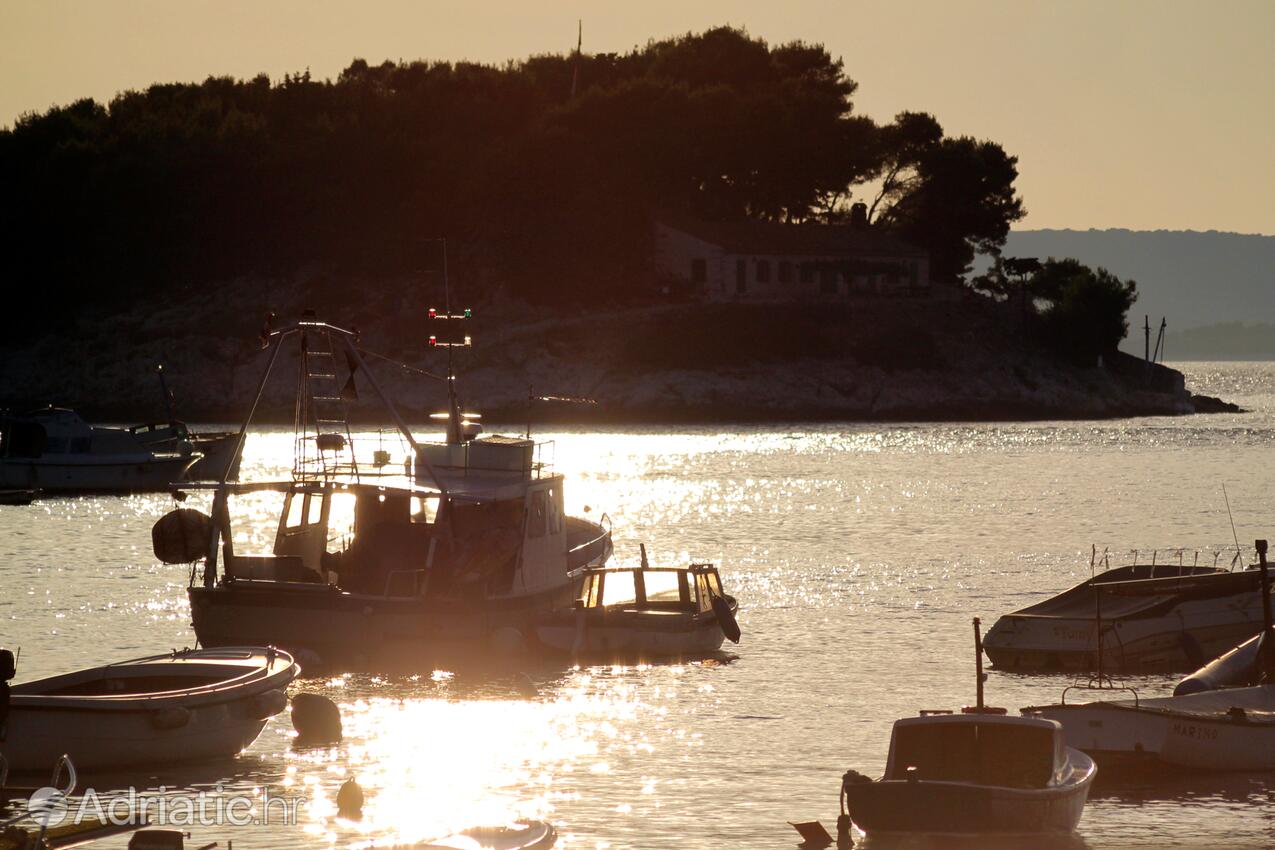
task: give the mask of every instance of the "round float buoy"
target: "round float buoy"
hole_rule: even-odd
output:
[[[212,518],[198,510],[183,508],[169,512],[159,519],[152,528],[152,539],[154,555],[163,563],[172,564],[190,563],[204,557],[208,552],[212,528]]]
[[[348,819],[355,820],[360,818],[365,800],[363,790],[356,780],[352,778],[346,781],[339,789],[336,798],[338,809],[338,815]]]
[[[333,701],[319,694],[301,693],[292,697],[291,721],[298,735],[295,743],[299,746],[311,746],[335,743],[341,741],[343,736],[342,722],[339,709]]]

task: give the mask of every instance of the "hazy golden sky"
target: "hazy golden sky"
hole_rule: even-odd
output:
[[[586,52],[624,51],[654,39],[729,22],[775,43],[797,39],[824,43],[860,84],[855,109],[883,121],[904,109],[931,111],[949,132],[995,139],[1020,158],[1019,187],[1030,213],[1019,228],[1215,229],[1275,235],[1275,0],[1192,2],[1010,2],[943,0],[908,2],[710,2],[647,0],[626,3],[512,2],[461,3],[196,0],[0,0],[0,125],[11,125],[19,114],[88,96],[105,101],[118,91],[161,81],[194,81],[210,75],[252,76],[310,69],[317,78],[333,77],[356,56],[372,61],[425,58],[495,62],[573,48],[577,19],[583,18]]]

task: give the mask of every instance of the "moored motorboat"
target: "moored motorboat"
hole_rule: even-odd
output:
[[[1099,632],[1106,671],[1113,673],[1191,670],[1257,632],[1261,623],[1262,598],[1256,568],[1232,571],[1212,567],[1140,564],[1111,568],[1057,595],[999,618],[985,637],[986,653],[995,667],[1012,671],[1093,670],[1098,656]]]
[[[1214,687],[1237,673],[1226,664],[1212,665],[1215,676],[1208,676],[1208,667],[1196,673],[1188,693],[1166,697],[1142,698],[1133,690],[1131,699],[1066,703],[1066,690],[1060,704],[1022,708],[1024,716],[1055,720],[1063,725],[1069,745],[1085,751],[1103,764],[1121,768],[1181,768],[1234,771],[1275,769],[1275,642],[1268,639],[1273,632],[1266,541],[1258,540],[1260,590],[1267,603],[1263,606],[1264,628],[1260,635],[1228,654],[1230,660],[1243,659],[1245,646],[1256,654],[1249,675],[1260,684],[1240,687]]]
[[[179,448],[159,450],[147,445],[126,429],[90,425],[72,410],[50,407],[26,414],[0,416],[0,489],[33,489],[48,492],[139,492],[164,490],[180,480],[185,472],[198,458],[187,444]]]
[[[552,650],[590,658],[658,659],[703,656],[719,650],[725,637],[737,643],[741,635],[736,620],[738,604],[735,598],[723,592],[719,573],[712,564],[692,564],[686,567],[651,567],[645,562],[645,550],[641,567],[598,567],[585,571],[582,593],[573,607],[554,611],[542,617],[535,630],[539,642]]]
[[[981,833],[993,832],[1030,833],[1074,830],[1079,821],[1097,770],[1092,758],[1064,744],[1062,727],[1053,720],[1008,716],[1004,710],[983,705],[979,620],[975,618],[978,686],[978,703],[959,712],[923,711],[919,717],[899,719],[893,726],[885,775],[876,782],[851,770],[842,778],[842,813],[838,831],[848,835],[850,821],[869,834],[899,832]]]
[[[173,763],[236,755],[255,740],[269,718],[286,708],[285,689],[301,670],[288,653],[263,647],[231,647],[216,649],[187,650],[124,661],[11,686],[6,713],[0,719],[0,753],[12,772],[44,771],[66,753],[81,770],[113,769],[135,765]]]

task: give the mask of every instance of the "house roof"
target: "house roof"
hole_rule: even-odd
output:
[[[872,228],[859,228],[848,225],[790,224],[754,221],[734,222],[713,222],[687,218],[661,217],[660,223],[718,246],[729,253],[797,256],[848,257],[926,257],[928,252],[899,238]]]

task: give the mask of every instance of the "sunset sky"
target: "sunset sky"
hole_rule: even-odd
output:
[[[369,60],[462,59],[492,62],[573,48],[577,19],[583,19],[585,52],[622,52],[653,40],[729,22],[773,43],[798,40],[824,43],[860,85],[855,110],[884,122],[904,108],[934,113],[949,133],[995,139],[1020,159],[1019,187],[1029,212],[1018,228],[1212,229],[1275,235],[1275,2],[949,2],[669,2],[661,0],[627,4],[492,2],[482,3],[275,1],[267,2],[139,0],[88,3],[65,0],[0,0],[0,125],[11,126],[20,114],[89,96],[105,102],[118,91],[171,81],[197,81],[214,74],[247,77],[308,69],[318,78],[335,77],[355,56]]]

